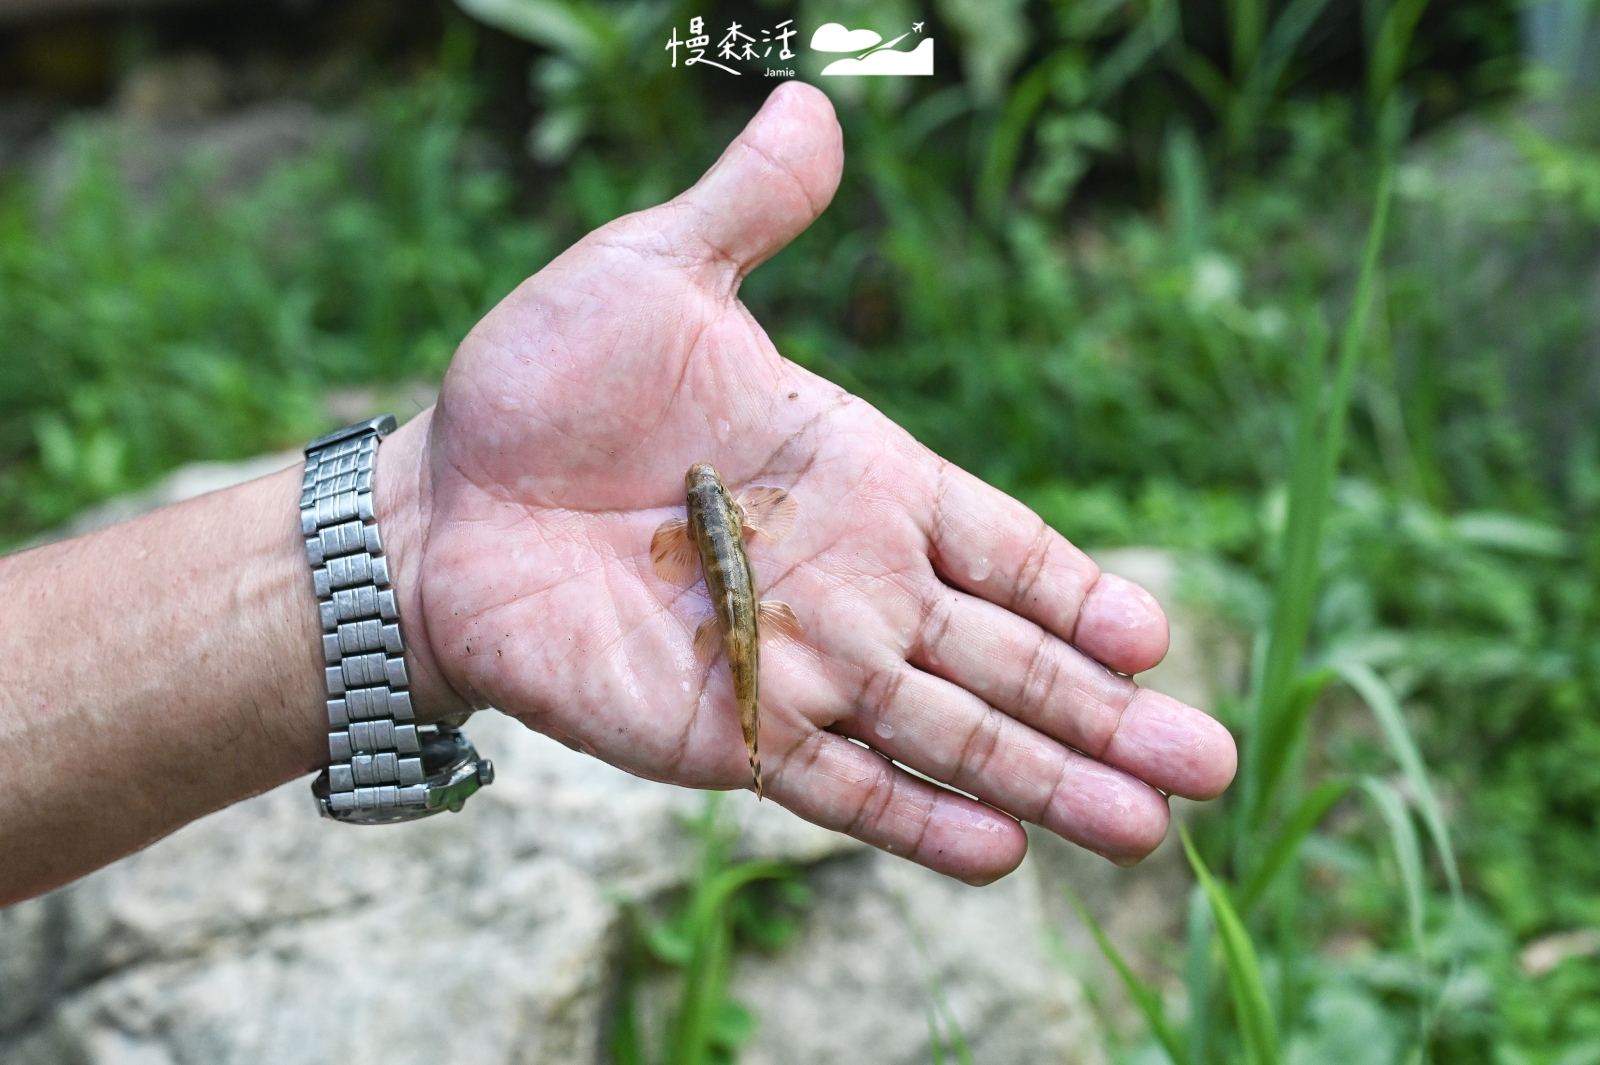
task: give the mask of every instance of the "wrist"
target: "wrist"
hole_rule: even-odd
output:
[[[433,408],[429,408],[388,436],[376,453],[373,483],[375,516],[380,528],[405,639],[405,657],[414,707],[419,721],[425,723],[472,710],[470,703],[446,679],[432,650],[422,579],[427,550],[427,537],[432,500],[427,451]]]

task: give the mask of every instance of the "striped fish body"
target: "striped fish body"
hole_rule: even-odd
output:
[[[743,531],[743,514],[712,465],[697,462],[686,474],[688,533],[697,550],[729,664],[742,729],[753,772],[759,788],[760,768],[758,748],[759,698],[759,600]]]

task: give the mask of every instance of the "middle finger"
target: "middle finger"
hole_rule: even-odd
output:
[[[1132,776],[1084,756],[990,706],[964,689],[897,660],[867,677],[854,713],[833,725],[834,730],[860,740],[910,768],[966,792],[1017,817],[1035,823],[1114,860],[1137,860],[1161,841],[1167,827],[1167,806],[1160,793]]]
[[[1034,623],[988,601],[941,585],[923,600],[921,621],[907,657],[910,662],[971,692],[1018,721],[1167,792],[1201,800],[1216,796],[1231,782],[1237,757],[1231,736],[1223,726],[1204,713],[1113,672]]]

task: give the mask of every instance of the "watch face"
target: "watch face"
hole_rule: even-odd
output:
[[[419,819],[445,811],[458,812],[469,797],[481,788],[494,783],[494,768],[492,762],[479,756],[470,739],[458,730],[445,726],[435,726],[435,731],[422,733],[424,766],[428,774],[424,787],[426,796],[424,804],[335,810],[330,800],[331,790],[330,772],[325,768],[312,780],[311,789],[323,816],[348,824],[387,824]]]

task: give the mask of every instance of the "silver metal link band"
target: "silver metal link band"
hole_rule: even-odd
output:
[[[459,807],[469,794],[492,781],[492,765],[479,757],[466,737],[448,725],[428,726],[420,735],[411,700],[398,607],[374,511],[373,488],[375,458],[380,440],[395,428],[393,416],[385,415],[321,438],[308,446],[300,503],[301,530],[322,620],[330,765],[312,786],[324,813],[336,819],[366,824],[405,820]],[[430,774],[422,752],[426,739],[442,757],[442,770]]]

